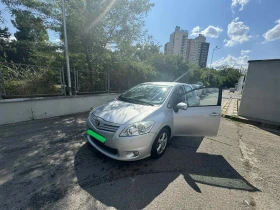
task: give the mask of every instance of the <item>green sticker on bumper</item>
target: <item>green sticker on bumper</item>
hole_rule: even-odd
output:
[[[103,143],[107,142],[106,141],[106,138],[105,138],[102,136],[98,134],[91,130],[87,130],[87,134],[102,142]]]

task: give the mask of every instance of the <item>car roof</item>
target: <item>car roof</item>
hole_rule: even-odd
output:
[[[163,85],[175,86],[178,85],[190,85],[185,83],[171,82],[147,82],[142,84],[148,84]]]

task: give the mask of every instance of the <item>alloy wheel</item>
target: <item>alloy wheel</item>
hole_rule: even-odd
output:
[[[164,151],[167,144],[168,134],[164,132],[165,133],[162,133],[158,140],[157,145],[157,153],[160,154]]]

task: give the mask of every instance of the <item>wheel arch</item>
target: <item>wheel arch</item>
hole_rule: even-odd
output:
[[[167,128],[169,132],[169,139],[171,136],[172,131],[170,126],[169,125],[165,125],[161,130],[165,128]]]

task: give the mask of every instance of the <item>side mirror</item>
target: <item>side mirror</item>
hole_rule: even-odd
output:
[[[183,110],[187,110],[188,109],[188,105],[186,103],[182,102],[178,103],[174,108],[174,111],[177,112],[178,112],[179,109]]]

